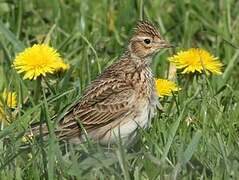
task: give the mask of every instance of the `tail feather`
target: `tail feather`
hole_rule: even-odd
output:
[[[77,121],[73,120],[70,121],[62,123],[62,120],[59,124],[58,122],[58,126],[54,129],[54,132],[56,136],[59,140],[70,140],[71,138],[75,138],[80,137],[81,133],[80,127]],[[47,139],[47,138],[49,135],[49,129],[46,123],[41,123],[39,122],[32,124],[30,128],[24,135],[30,138],[34,137],[38,137],[37,138],[41,136],[43,139]]]
[[[30,128],[26,133],[25,131],[25,136],[29,137],[30,138],[35,137],[39,137],[40,135],[44,137],[48,136],[49,134],[49,132],[48,127],[46,123],[42,123],[39,122],[32,124]]]

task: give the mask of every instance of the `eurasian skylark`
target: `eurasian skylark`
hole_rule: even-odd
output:
[[[137,134],[138,128],[147,128],[154,114],[154,110],[156,107],[158,98],[156,94],[154,79],[150,66],[153,55],[157,53],[160,49],[170,47],[170,45],[165,41],[157,30],[154,25],[146,21],[140,21],[135,29],[133,36],[129,41],[128,45],[125,51],[118,61],[107,68],[89,85],[80,101],[72,108],[59,123],[55,131],[56,134],[60,139],[70,141],[74,143],[80,143],[84,141],[86,135],[82,129],[82,124],[87,133],[87,136],[103,145],[107,145],[116,143],[119,136],[124,144],[129,144]],[[33,125],[32,130],[33,134],[39,134],[39,125]],[[42,130],[42,134],[48,134],[48,130],[46,126],[43,126]]]

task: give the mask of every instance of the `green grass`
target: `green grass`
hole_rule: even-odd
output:
[[[169,0],[134,0],[130,1],[96,0],[40,0],[0,0],[0,93],[5,89],[18,92],[18,107],[14,110],[7,111],[12,123],[2,128],[0,132],[0,179],[143,179],[237,179],[239,175],[239,78],[239,18],[238,13],[239,1],[235,0],[202,1],[186,0],[179,1]],[[150,129],[140,132],[140,140],[135,146],[128,150],[120,145],[108,151],[91,143],[77,146],[72,145],[62,146],[52,133],[47,142],[37,141],[31,142],[31,148],[27,150],[21,148],[23,132],[28,128],[30,122],[50,120],[53,115],[63,115],[65,107],[80,98],[82,90],[107,66],[116,60],[121,53],[138,19],[143,17],[157,24],[163,36],[173,44],[177,45],[177,50],[198,47],[204,48],[220,58],[224,65],[224,73],[219,76],[209,76],[203,75],[191,78],[178,74],[177,82],[183,88],[176,96],[160,100],[165,111],[156,115]],[[22,75],[17,74],[11,65],[17,52],[36,43],[40,43],[46,40],[59,51],[72,68],[66,73],[48,77],[48,87],[45,82],[42,87],[36,89],[37,81],[22,80]],[[166,77],[169,64],[166,57],[173,55],[173,51],[164,51],[155,57],[152,66],[156,77]],[[187,126],[186,119],[192,118],[194,122]]]

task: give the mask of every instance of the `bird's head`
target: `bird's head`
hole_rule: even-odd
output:
[[[155,27],[154,25],[146,21],[140,21],[135,29],[135,31],[131,39],[130,40],[128,48],[131,54],[139,58],[145,58],[153,55],[159,51],[160,49],[167,48],[171,47],[171,46],[168,42],[163,39],[159,32]]]

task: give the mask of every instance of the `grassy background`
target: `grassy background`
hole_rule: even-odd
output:
[[[2,127],[0,134],[0,179],[166,179],[236,179],[239,175],[239,83],[239,68],[238,64],[239,48],[239,0],[222,0],[214,1],[202,0],[198,1],[190,0],[144,0],[119,1],[107,0],[89,0],[0,0],[0,93],[5,89],[16,91],[18,96],[18,109],[7,111],[12,124]],[[120,55],[138,19],[143,17],[155,23],[165,38],[173,44],[177,45],[177,50],[198,47],[204,48],[220,58],[224,65],[224,73],[220,76],[209,77],[205,75],[191,77],[178,75],[177,82],[183,88],[176,97],[161,99],[165,111],[156,116],[150,129],[146,131],[141,131],[140,140],[136,146],[127,150],[120,145],[109,151],[91,144],[75,146],[70,145],[66,146],[59,145],[53,133],[47,142],[30,140],[31,148],[27,150],[21,149],[23,133],[31,121],[48,120],[55,114],[62,115],[65,107],[80,97],[82,91],[91,80]],[[42,88],[37,87],[37,81],[22,80],[22,76],[17,74],[11,67],[12,62],[17,52],[36,43],[48,42],[59,51],[71,68],[68,72],[50,77],[42,83]],[[155,58],[152,67],[156,77],[166,77],[168,66],[167,57],[173,54],[172,50],[158,54]],[[6,142],[5,137],[10,137]],[[193,121],[188,125],[189,120]]]

